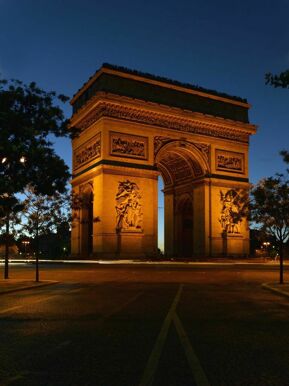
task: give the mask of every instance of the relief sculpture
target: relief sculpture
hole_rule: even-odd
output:
[[[111,155],[115,155],[125,157],[144,159],[147,159],[147,138],[145,137],[131,135],[127,135],[120,133],[112,133],[111,131],[110,135],[111,147],[111,152],[110,150]]]
[[[76,169],[89,162],[96,158],[100,157],[101,151],[101,144],[100,133],[93,138],[88,141],[75,150],[74,154],[73,165],[74,169]]]
[[[124,180],[126,181],[119,182],[118,191],[116,195],[116,210],[117,214],[116,223],[116,232],[127,231],[141,231],[142,227],[142,221],[143,213],[142,215],[141,195],[137,184],[128,180]]]
[[[231,234],[240,234],[240,223],[242,220],[242,209],[240,203],[240,198],[237,192],[233,190],[229,190],[225,195],[222,191],[220,191],[221,211],[221,216],[219,220],[222,226],[223,232]]]
[[[239,173],[244,173],[244,155],[245,154],[226,151],[217,150],[216,153],[216,166],[217,170],[229,171]]]

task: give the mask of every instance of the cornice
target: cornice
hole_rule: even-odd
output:
[[[155,103],[136,100],[126,97],[122,97],[101,92],[94,97],[74,115],[71,120],[71,125],[84,130],[96,122],[103,117],[107,117],[130,121],[173,130],[217,137],[234,140],[240,142],[247,143],[250,135],[256,133],[256,126],[237,121],[216,117],[200,113],[183,110],[179,108],[170,108],[166,106]]]

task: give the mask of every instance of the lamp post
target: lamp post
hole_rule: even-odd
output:
[[[271,243],[269,242],[263,242],[263,246],[265,247],[265,254],[266,252],[268,256],[268,250]]]
[[[24,254],[26,258],[27,256],[27,252],[26,254],[27,250],[27,246],[31,243],[29,242],[31,241],[26,240],[22,241],[23,246],[24,244]]]

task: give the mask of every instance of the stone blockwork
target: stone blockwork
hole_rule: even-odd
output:
[[[74,256],[89,256],[107,258],[157,256],[158,190],[157,178],[160,173],[164,181],[165,221],[165,254],[169,257],[236,255],[245,255],[249,253],[248,223],[237,206],[248,188],[248,139],[256,130],[255,126],[248,123],[245,118],[249,106],[244,100],[179,85],[142,74],[138,74],[122,69],[103,66],[74,97],[72,103],[76,107],[70,123],[81,130],[80,136],[73,140],[73,176],[72,185],[79,204],[74,210],[75,214],[72,230],[72,252]],[[149,90],[156,86],[161,89],[163,101],[170,101],[173,89],[187,101],[198,99],[198,103],[185,109],[178,103],[174,106],[164,103],[157,103],[154,96],[149,98]],[[216,114],[203,114],[201,106],[202,99],[207,104],[205,110]],[[99,86],[104,75],[108,86],[106,90]],[[115,76],[123,87],[116,90],[110,84],[115,86]],[[235,112],[237,117],[242,113],[243,120],[234,120]],[[113,77],[112,82],[108,82],[108,77]],[[83,95],[90,95],[85,100]]]

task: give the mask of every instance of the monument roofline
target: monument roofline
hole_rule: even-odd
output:
[[[83,106],[96,94],[100,91],[110,92],[116,94],[158,103],[213,115],[240,121],[244,122],[248,122],[248,110],[250,106],[245,99],[236,97],[184,83],[128,69],[107,64],[104,64],[82,87],[73,97],[71,101],[74,114]]]
[[[103,63],[102,67],[96,71],[82,87],[73,95],[71,102],[73,104],[75,99],[76,99],[104,72],[109,73],[113,73],[122,74],[123,77],[128,76],[129,78],[133,78],[137,80],[146,80],[149,84],[151,80],[155,84],[157,83],[168,87],[175,86],[172,88],[179,88],[193,91],[197,93],[204,94],[207,96],[215,97],[219,97],[223,99],[232,101],[241,102],[242,105],[250,106],[247,102],[246,98],[242,98],[237,96],[233,96],[226,93],[216,91],[216,90],[207,89],[200,86],[194,85],[189,83],[185,83],[175,80],[160,76],[157,76],[152,74],[126,68],[122,66],[118,66],[106,63]]]

